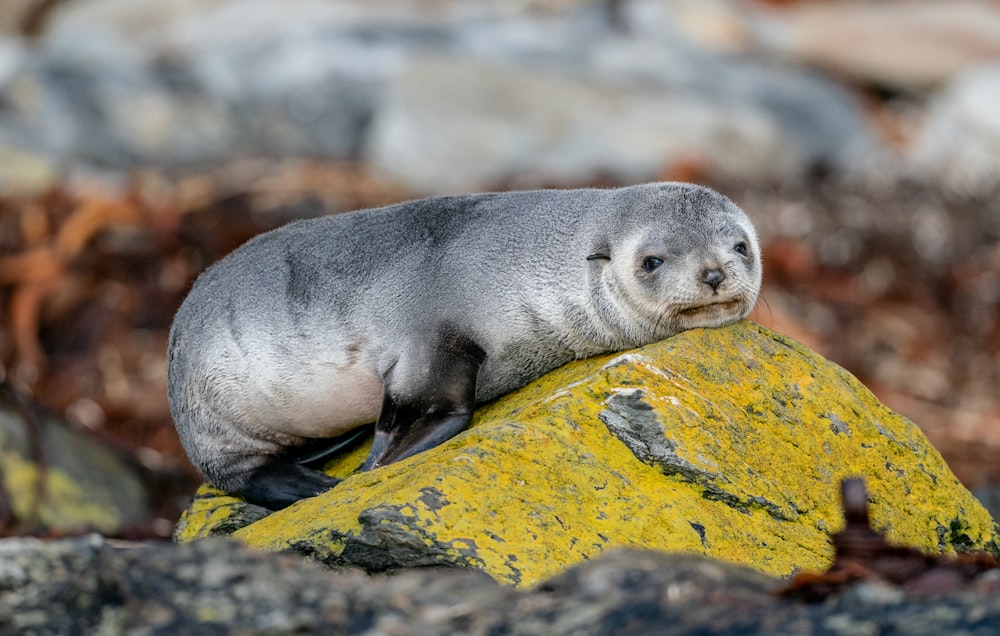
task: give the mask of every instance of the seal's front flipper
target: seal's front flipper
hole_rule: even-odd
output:
[[[361,470],[368,470],[392,463],[437,446],[462,431],[470,423],[475,404],[476,382],[485,354],[475,343],[461,336],[449,334],[434,351],[430,364],[422,365],[424,372],[419,388],[413,387],[412,383],[397,383],[392,376],[387,382],[380,414],[375,426],[375,435],[372,448]],[[407,377],[408,369],[393,368],[392,375]]]
[[[281,461],[266,465],[256,470],[242,486],[233,490],[232,494],[242,497],[248,502],[274,510],[280,510],[301,499],[312,497],[328,490],[342,481],[318,470],[312,469],[293,462]]]
[[[473,401],[467,408],[463,407],[442,413],[438,412],[438,404],[425,408],[401,406],[396,404],[387,392],[383,402],[382,413],[378,422],[371,450],[361,470],[368,470],[392,463],[437,446],[462,431],[471,422]]]

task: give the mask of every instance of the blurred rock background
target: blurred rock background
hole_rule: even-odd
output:
[[[333,213],[430,194],[546,186],[619,185],[655,179],[695,180],[720,189],[741,204],[756,222],[764,244],[765,286],[754,320],[797,338],[852,371],[888,405],[920,424],[964,483],[987,496],[1000,480],[1000,7],[996,1],[845,0],[515,0],[3,0],[0,17],[0,372],[28,401],[129,460],[153,488],[148,516],[167,528],[197,480],[173,433],[165,398],[165,339],[173,312],[196,273],[254,234],[295,217]],[[0,489],[0,529],[29,528],[24,505],[5,512]]]

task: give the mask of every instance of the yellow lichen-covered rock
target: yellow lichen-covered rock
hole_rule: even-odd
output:
[[[0,485],[5,502],[10,507],[15,523],[22,524],[25,530],[67,532],[94,530],[111,534],[149,518],[151,511],[146,487],[133,467],[104,445],[96,442],[52,419],[26,421],[22,413],[3,406],[0,410]]]
[[[961,485],[915,425],[887,409],[849,373],[790,340],[746,321],[721,329],[689,331],[641,349],[568,364],[520,390],[478,410],[472,428],[436,449],[374,471],[352,475],[331,491],[260,519],[260,509],[205,487],[178,525],[176,537],[183,542],[243,525],[232,534],[248,544],[270,550],[295,549],[332,565],[356,565],[376,572],[409,565],[451,564],[480,568],[502,582],[528,586],[610,547],[629,546],[703,554],[779,576],[828,567],[833,554],[828,534],[840,528],[839,480],[861,475],[868,485],[874,526],[887,531],[890,540],[934,553],[973,550],[998,551],[997,527],[983,507]],[[362,446],[327,467],[332,474],[347,476],[360,464],[367,449]]]

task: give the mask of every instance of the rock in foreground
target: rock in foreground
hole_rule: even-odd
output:
[[[471,429],[432,451],[369,473],[352,475],[331,491],[272,514],[205,487],[180,522],[176,536],[181,542],[228,531],[249,545],[270,550],[293,549],[331,565],[359,566],[373,573],[417,565],[456,565],[480,569],[502,582],[526,587],[613,547],[638,547],[698,554],[745,565],[774,576],[828,568],[833,554],[828,535],[842,526],[836,485],[843,477],[862,476],[868,485],[874,527],[885,529],[891,541],[933,553],[974,550],[998,551],[997,527],[989,515],[953,475],[916,426],[883,406],[849,373],[793,342],[752,323],[742,322],[723,329],[697,330],[630,352],[575,362],[480,410]],[[357,468],[367,449],[361,447],[327,468],[343,476]]]
[[[428,634],[612,635],[619,634],[818,634],[900,633],[913,634],[995,633],[1000,626],[1000,577],[987,575],[967,587],[927,598],[879,582],[855,585],[821,603],[807,604],[778,597],[780,582],[750,570],[693,556],[630,550],[610,551],[524,592],[500,585],[481,572],[441,568],[409,570],[386,577],[368,577],[357,571],[335,572],[291,555],[268,554],[246,549],[233,541],[214,539],[187,545],[144,544],[118,550],[97,536],[49,542],[28,539],[0,540],[0,633],[35,634]]]

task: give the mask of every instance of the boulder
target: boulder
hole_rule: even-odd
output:
[[[843,477],[862,476],[868,484],[874,526],[886,530],[889,540],[933,553],[975,550],[1000,551],[997,527],[986,511],[958,481],[915,424],[888,410],[850,374],[791,340],[745,320],[722,329],[693,330],[637,350],[574,362],[481,409],[470,429],[437,448],[372,472],[353,474],[368,450],[363,446],[330,463],[329,472],[348,477],[334,489],[272,514],[205,486],[178,523],[175,536],[181,543],[229,531],[246,544],[268,550],[297,550],[332,566],[352,565],[377,573],[415,565],[454,565],[480,569],[503,583],[526,587],[615,546],[698,554],[750,567],[775,577],[828,567],[833,553],[828,535],[842,525],[836,486]]]
[[[58,176],[57,166],[51,159],[43,154],[25,150],[17,145],[8,145],[0,134],[0,163],[4,168],[0,175],[0,192],[9,195],[22,196],[46,191],[54,187]]]
[[[776,120],[741,100],[723,100],[689,91],[616,86],[610,83],[569,77],[557,70],[521,68],[494,62],[425,58],[412,61],[391,83],[374,116],[365,158],[374,168],[421,192],[472,191],[511,181],[533,185],[531,178],[578,184],[598,175],[609,175],[618,182],[652,181],[665,167],[688,159],[706,165],[715,173],[752,179],[769,179],[794,174],[810,161]]]
[[[26,418],[24,408],[13,408],[5,398],[0,406],[0,498],[5,498],[16,523],[24,530],[59,532],[100,531],[107,534],[114,534],[149,519],[152,515],[147,486],[136,469],[105,444],[75,430],[52,418]],[[43,479],[43,485],[39,489],[39,479]]]
[[[879,2],[827,3],[797,3],[782,10],[769,13],[762,44],[774,46],[780,52],[798,61],[818,66],[855,81],[899,91],[913,91],[933,88],[950,77],[979,65],[995,61],[1000,53],[1000,11],[995,3],[971,0],[944,3],[893,1]]]
[[[12,57],[0,50],[0,143],[40,155],[67,172],[80,166],[120,172],[145,166],[183,173],[238,157],[317,157],[341,160],[369,159],[373,166],[423,194],[491,188],[509,181],[583,183],[601,176],[623,182],[654,179],[673,166],[694,164],[723,176],[747,180],[793,180],[817,168],[854,169],[880,151],[852,95],[820,75],[777,66],[752,54],[734,55],[726,32],[744,30],[737,10],[707,11],[631,2],[621,6],[624,31],[610,19],[603,4],[558,2],[550,11],[496,3],[380,3],[242,0],[172,0],[86,0],[62,6],[37,44]]]
[[[824,79],[788,69],[775,70],[754,62],[701,51],[661,38],[620,39],[601,31],[556,51],[525,45],[518,51],[503,50],[467,57],[432,55],[414,56],[389,78],[383,98],[376,104],[362,155],[371,166],[422,193],[487,189],[499,183],[532,186],[545,182],[581,183],[603,175],[623,183],[654,180],[672,166],[693,162],[718,176],[755,181],[795,181],[820,165],[846,172],[880,155],[850,95]]]
[[[993,192],[1000,178],[1000,117],[996,105],[1000,99],[1000,65],[994,63],[956,75],[933,99],[910,153],[912,169],[916,177],[939,183],[957,192]]]

